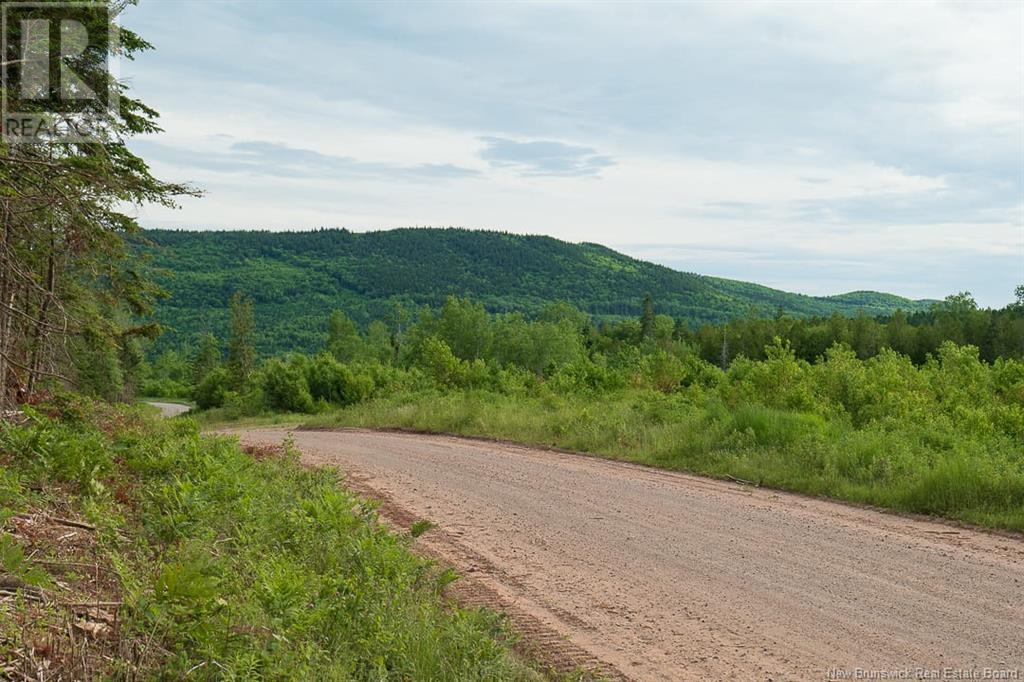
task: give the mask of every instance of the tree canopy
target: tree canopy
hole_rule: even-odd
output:
[[[470,298],[490,313],[519,312],[534,318],[554,301],[565,301],[587,316],[603,321],[640,316],[645,295],[652,294],[658,312],[693,327],[750,315],[774,316],[780,308],[788,315],[799,316],[864,313],[870,316],[925,310],[933,303],[872,292],[859,292],[832,297],[815,297],[792,294],[749,283],[696,275],[641,261],[595,244],[571,244],[548,237],[455,229],[423,229],[359,233],[333,229],[308,232],[210,231],[147,231],[144,237],[154,246],[140,249],[152,255],[156,279],[172,294],[160,307],[155,318],[170,330],[159,342],[167,347],[196,342],[202,332],[225,328],[228,315],[226,302],[236,289],[252,295],[257,316],[256,345],[266,355],[294,349],[309,352],[322,346],[328,312],[341,308],[361,329],[374,320],[385,320],[394,314],[396,303],[408,310],[424,305],[440,308],[450,295]]]

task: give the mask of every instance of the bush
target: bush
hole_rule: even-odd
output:
[[[797,360],[790,346],[777,339],[765,349],[767,360],[756,361],[741,357],[733,362],[726,375],[726,381],[722,386],[723,399],[730,405],[757,404],[776,408],[811,412],[821,408],[821,403],[815,399],[808,362]]]
[[[219,367],[209,372],[206,376],[193,391],[193,396],[198,408],[206,410],[223,406],[230,391],[232,380],[230,373],[226,368]]]
[[[306,379],[312,399],[321,400],[341,406],[354,404],[365,400],[372,394],[375,382],[369,373],[355,372],[351,367],[338,362],[332,355],[320,354],[306,368]]]
[[[682,361],[677,357],[663,350],[658,350],[644,357],[642,363],[643,372],[648,385],[655,389],[666,393],[676,391],[682,387],[686,371]]]
[[[272,409],[289,412],[314,413],[314,402],[309,389],[304,371],[299,362],[293,361],[288,363],[275,359],[267,362],[263,368],[261,384],[267,405]]]
[[[598,355],[593,359],[581,358],[560,368],[551,380],[551,385],[554,390],[570,394],[584,392],[605,392],[624,388],[627,384],[626,377],[620,372],[609,367],[607,360],[603,355]]]
[[[168,378],[146,381],[141,388],[141,395],[150,397],[169,398],[184,399],[189,397],[190,393],[189,387],[185,384]]]
[[[427,374],[435,380],[439,385],[452,387],[465,385],[469,372],[468,363],[457,358],[447,343],[435,337],[429,337],[424,339],[419,350],[419,364]]]

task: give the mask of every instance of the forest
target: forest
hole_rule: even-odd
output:
[[[999,310],[979,309],[968,293],[953,295],[927,312],[881,318],[750,318],[691,330],[657,309],[650,296],[639,303],[639,317],[600,323],[565,302],[546,305],[534,318],[517,313],[490,314],[481,303],[451,296],[439,309],[426,306],[412,314],[397,304],[388,317],[360,327],[345,312],[335,310],[327,319],[328,334],[319,352],[259,356],[254,344],[254,302],[242,293],[233,295],[226,345],[210,333],[193,349],[161,352],[139,378],[144,394],[193,399],[207,422],[266,420],[325,426],[348,425],[394,427],[492,437],[569,448],[671,468],[728,477],[764,485],[1019,530],[1024,526],[1024,287],[1020,287],[1016,303]]]
[[[449,295],[472,298],[493,313],[518,312],[534,317],[551,301],[564,300],[598,321],[615,321],[640,314],[643,297],[653,292],[660,311],[692,327],[748,316],[775,316],[779,310],[796,317],[864,314],[872,317],[902,310],[908,313],[927,311],[934,301],[916,301],[878,292],[855,292],[831,297],[814,297],[789,293],[750,283],[686,273],[638,260],[593,243],[572,244],[549,237],[460,229],[416,228],[359,233],[334,228],[303,232],[234,231],[146,231],[132,240],[139,255],[149,259],[148,273],[168,294],[152,319],[165,329],[157,343],[161,350],[196,342],[201,333],[225,328],[228,318],[227,301],[234,291],[244,291],[252,298],[257,315],[255,343],[260,353],[313,352],[321,346],[327,330],[325,310],[340,308],[361,326],[388,317],[396,302],[411,310],[423,305],[441,307]]]

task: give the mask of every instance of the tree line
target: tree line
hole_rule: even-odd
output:
[[[424,305],[441,308],[450,294],[473,299],[492,313],[519,312],[533,319],[551,300],[564,300],[601,322],[639,316],[644,295],[655,294],[657,311],[696,327],[748,315],[771,316],[780,307],[794,317],[866,314],[870,316],[924,310],[931,304],[870,291],[827,297],[802,296],[748,283],[686,273],[635,259],[596,244],[571,244],[548,237],[457,229],[418,228],[359,233],[342,230],[287,232],[147,231],[138,251],[153,256],[154,277],[173,294],[157,311],[155,319],[169,329],[158,343],[159,349],[177,348],[204,332],[227,328],[226,302],[237,289],[251,295],[258,317],[255,344],[261,353],[269,355],[291,351],[316,352],[326,332],[327,311],[339,307],[363,328],[388,316],[396,300],[413,311]]]
[[[591,382],[628,385],[629,374],[640,369],[653,384],[667,389],[686,381],[690,371],[727,370],[737,359],[765,360],[780,343],[797,359],[815,364],[832,349],[841,346],[863,361],[891,351],[920,366],[937,355],[944,343],[975,348],[982,362],[1024,358],[1024,285],[1016,291],[1018,301],[1002,309],[980,309],[968,293],[952,295],[929,311],[875,318],[841,316],[796,318],[781,314],[773,318],[748,317],[690,330],[682,321],[657,312],[656,302],[649,295],[640,303],[641,315],[616,322],[595,323],[592,317],[563,302],[548,304],[534,318],[518,313],[489,313],[480,302],[451,296],[440,309],[428,306],[412,311],[397,301],[383,318],[361,327],[341,309],[332,312],[318,353],[288,353],[259,360],[254,340],[256,324],[252,299],[237,291],[230,301],[230,326],[226,344],[207,332],[194,348],[165,351],[141,366],[140,386],[144,393],[155,396],[195,398],[202,407],[218,407],[233,399],[304,411],[314,411],[317,400],[325,404],[346,404],[369,396],[375,384],[393,379],[395,371],[425,374],[438,386],[486,385],[504,372],[522,372],[542,382],[567,371],[581,371]]]
[[[887,348],[909,357],[917,365],[923,364],[945,341],[977,347],[983,360],[992,363],[998,358],[1024,358],[1024,285],[1015,291],[1016,302],[1001,309],[981,309],[968,293],[955,294],[928,310],[908,314],[899,310],[891,315],[872,318],[862,314],[852,318],[839,315],[824,317],[796,318],[781,314],[771,318],[738,318],[725,324],[704,326],[694,331],[682,330],[679,336],[695,344],[704,360],[725,364],[738,355],[763,360],[765,348],[778,336],[792,347],[798,358],[811,361],[822,356],[828,348],[837,343],[845,344],[855,351],[858,358],[867,360]]]

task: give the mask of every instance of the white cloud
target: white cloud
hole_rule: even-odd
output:
[[[780,278],[770,257],[755,258],[749,280],[799,282],[784,265],[785,253],[815,254],[823,262],[871,264],[901,253],[906,260],[1002,258],[982,301],[997,304],[1009,297],[1014,252],[1024,259],[1024,168],[1024,4],[784,3],[393,5],[315,3],[170,3],[151,0],[129,11],[128,22],[159,48],[128,67],[139,94],[163,113],[166,132],[145,150],[160,174],[205,185],[210,194],[176,212],[148,208],[142,216],[149,225],[293,228],[340,225],[363,230],[417,224],[505,229],[615,244],[677,244],[715,254],[726,271],[738,247],[779,254]],[[797,288],[844,290],[859,271],[858,288],[884,289],[900,282],[866,265],[830,282],[817,279]],[[963,268],[945,267],[949,280],[935,280],[933,297],[959,289]]]

